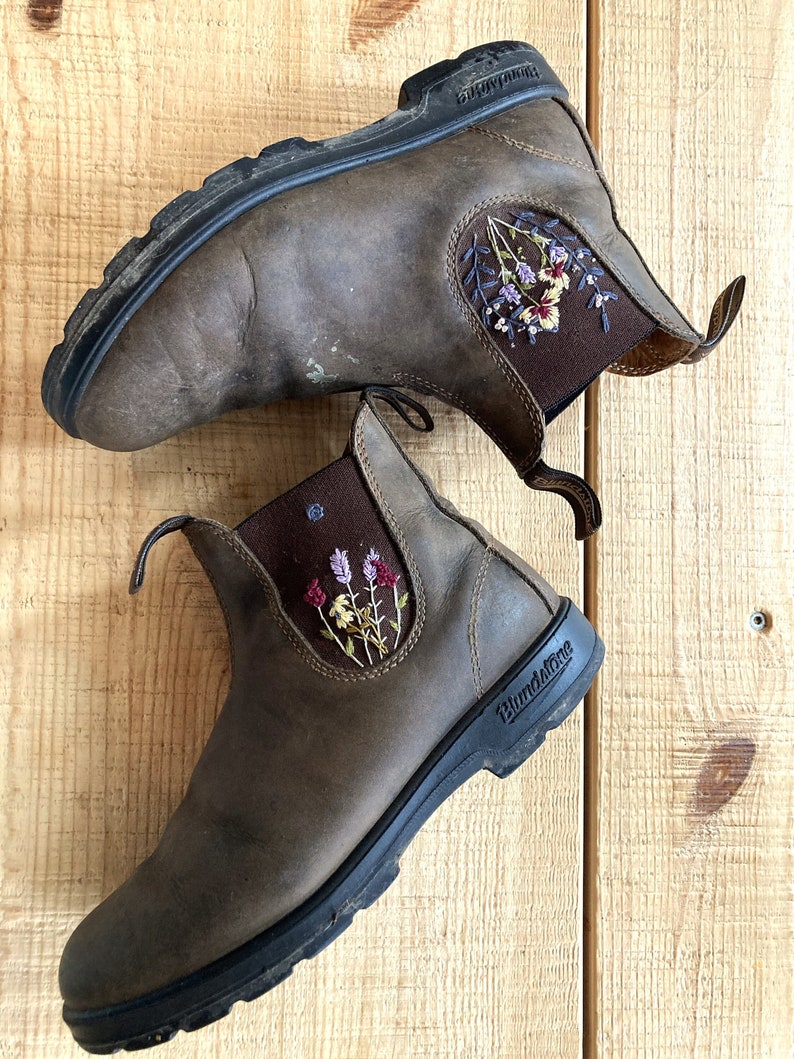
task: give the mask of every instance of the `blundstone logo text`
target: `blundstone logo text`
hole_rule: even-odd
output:
[[[472,83],[460,91],[455,99],[460,106],[468,101],[486,96],[504,87],[513,81],[524,79],[538,80],[541,76],[535,63],[529,63],[479,80]]]
[[[534,671],[531,678],[515,695],[511,695],[501,701],[497,707],[497,712],[503,722],[507,724],[512,723],[521,712],[562,673],[573,656],[573,649],[570,641],[566,640],[560,648],[545,659],[541,668]]]

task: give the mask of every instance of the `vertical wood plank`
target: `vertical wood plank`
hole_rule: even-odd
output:
[[[241,413],[141,453],[98,452],[61,434],[41,410],[38,392],[43,364],[70,310],[113,253],[171,198],[230,160],[289,134],[317,138],[353,129],[393,109],[403,77],[480,42],[514,36],[537,44],[581,103],[584,86],[582,0],[562,0],[552,21],[538,0],[493,5],[467,0],[452,10],[440,0],[399,3],[294,0],[290,3],[86,0],[42,15],[35,27],[22,0],[3,5],[1,71],[6,90],[0,193],[2,203],[0,452],[2,636],[2,875],[2,1054],[54,1058],[79,1054],[60,1020],[56,973],[61,947],[75,923],[151,849],[182,792],[227,688],[228,662],[222,622],[203,576],[177,538],[164,542],[153,559],[145,591],[132,602],[125,591],[134,549],[153,522],[184,509],[232,524],[341,452],[354,401],[342,398]],[[405,856],[399,881],[337,943],[263,1000],[236,1009],[226,1021],[167,1046],[177,1056],[364,1057],[576,1056],[579,1051],[580,720],[575,715],[526,767],[505,783],[480,776],[442,808]],[[579,555],[562,500],[528,493],[493,446],[459,415],[433,404],[438,429],[430,439],[407,438],[409,450],[449,496],[542,570],[560,590],[579,599]],[[572,408],[555,427],[550,459],[570,468],[581,463],[581,412]]]
[[[601,680],[598,807],[598,1054],[617,1057],[781,1057],[790,1055],[794,1028],[791,897],[793,796],[791,762],[794,710],[791,650],[794,578],[791,489],[794,314],[789,291],[792,266],[792,24],[784,5],[762,0],[751,9],[724,4],[620,4],[604,0],[601,10],[599,133],[605,167],[612,176],[622,220],[675,300],[704,327],[713,297],[736,273],[747,272],[748,294],[737,328],[708,362],[645,380],[602,379],[598,425],[601,490],[607,520],[598,545],[598,612],[608,654]],[[751,632],[748,617],[758,608],[770,616],[765,632]]]

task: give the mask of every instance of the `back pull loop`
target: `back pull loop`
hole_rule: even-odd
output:
[[[365,388],[361,394],[361,399],[371,403],[372,397],[382,400],[391,406],[411,428],[419,432],[431,432],[434,428],[434,422],[427,408],[414,398],[400,390],[385,386],[373,385]],[[409,415],[406,409],[410,409],[419,416],[421,424]]]
[[[152,529],[143,541],[134,565],[130,581],[129,590],[130,595],[136,594],[142,586],[144,580],[147,557],[152,547],[161,537],[180,529],[195,519],[189,515],[181,515],[168,518]]]
[[[566,499],[573,510],[575,521],[575,535],[577,540],[583,540],[590,536],[600,528],[602,517],[601,505],[595,492],[585,480],[574,474],[548,467],[542,460],[538,460],[523,477],[527,485],[537,490],[554,492]]]

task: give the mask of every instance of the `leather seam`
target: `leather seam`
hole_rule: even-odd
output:
[[[388,525],[395,537],[411,577],[416,599],[416,614],[411,632],[397,653],[388,663],[379,667],[379,672],[387,671],[397,665],[414,646],[423,628],[426,615],[426,609],[424,588],[419,571],[405,537],[374,475],[363,437],[363,424],[365,415],[374,415],[369,405],[363,405],[356,419],[354,430],[354,450],[369,487]]]
[[[546,160],[578,168],[588,173],[599,172],[598,168],[575,159],[564,157],[501,133],[496,132],[479,125],[472,125],[470,131],[487,136],[521,151],[531,154]]]
[[[498,446],[511,461],[515,463],[518,458],[514,452],[507,445],[503,443],[493,434],[492,429],[467,403],[450,392],[428,380],[410,373],[397,372],[392,375],[394,381],[400,383],[404,380],[412,382],[445,400],[447,402],[457,407],[476,423]]]
[[[646,338],[639,343],[606,369],[614,374],[625,376],[643,377],[653,374],[679,363],[688,356],[688,351],[675,359],[666,360],[660,356]],[[632,356],[636,357],[637,354],[646,355],[652,358],[651,362],[645,365],[622,365],[621,360],[625,357]]]
[[[519,467],[519,474],[523,468],[532,466],[541,456],[544,445],[545,423],[538,404],[528,387],[523,382],[509,361],[502,353],[482,326],[478,316],[473,312],[464,295],[457,266],[456,253],[463,231],[487,206],[503,199],[495,198],[481,202],[470,208],[456,226],[449,241],[447,253],[447,267],[448,279],[453,296],[465,318],[469,323],[482,346],[499,368],[527,411],[535,430],[534,445],[529,455]]]
[[[589,509],[591,500],[590,496],[574,475],[570,475],[565,472],[555,472],[553,469],[549,468],[548,482],[547,491],[555,491],[554,487],[568,490],[578,497],[585,509]],[[544,490],[544,486],[535,484],[533,488]]]
[[[217,580],[202,556],[197,551],[189,537],[188,538],[191,548],[199,562],[213,590],[221,608],[226,626],[229,645],[230,663],[232,680],[236,671],[236,663],[237,649],[234,628],[229,611]]]
[[[563,207],[548,200],[530,195],[493,196],[471,208],[456,228],[453,238],[459,240],[464,228],[483,210],[496,205],[512,204],[533,206],[562,220],[579,236],[586,246],[595,248],[599,263],[605,265],[643,311],[650,315],[651,319],[658,321],[671,329],[675,336],[686,340],[688,336],[682,335],[680,326],[666,315],[653,309],[603,249],[595,236],[585,231],[579,221]],[[642,263],[660,293],[668,300],[667,296],[657,284],[646,264],[640,257]],[[612,210],[612,221],[625,237]],[[455,269],[455,279],[460,282]],[[637,254],[636,248],[630,244]],[[482,326],[478,318],[478,325]]]
[[[594,146],[580,117],[573,106],[569,102],[554,98],[554,102],[560,105],[573,122],[594,162],[594,169],[607,196],[610,207],[610,212],[614,225],[637,255],[640,262],[645,269],[654,286],[664,299],[672,304],[671,299],[658,282],[638,248],[618,220],[614,194],[603,170],[600,165],[600,160]],[[638,293],[627,283],[627,287],[641,306],[647,309],[653,317],[665,323],[673,329],[675,336],[692,341],[693,335],[698,345],[703,341],[704,336],[700,334],[683,314],[675,307],[680,317],[689,328],[692,335],[682,335],[680,326],[661,313],[657,313],[650,309]],[[620,276],[618,269],[610,265],[616,276]]]
[[[484,552],[473,588],[468,627],[468,633],[473,677],[476,694],[481,697],[484,693],[477,637],[477,621],[479,606],[485,579],[493,554],[489,544]]]
[[[262,571],[235,538],[232,531],[209,520],[197,520],[216,536],[227,544],[252,572],[263,589],[271,605],[272,617],[298,654],[315,670],[325,676],[346,682],[356,682],[366,679],[373,679],[398,662],[402,656],[401,652],[386,666],[375,667],[362,674],[354,674],[329,666],[311,653],[309,648],[296,633],[288,619],[280,613],[276,589],[264,577]]]

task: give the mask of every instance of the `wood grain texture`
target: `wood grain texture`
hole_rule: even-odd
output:
[[[736,329],[708,362],[641,381],[610,378],[601,382],[598,429],[602,499],[608,516],[598,547],[599,622],[609,652],[600,684],[598,816],[598,1053],[609,1057],[789,1057],[794,1039],[791,888],[793,799],[791,747],[794,734],[792,505],[791,488],[794,313],[791,300],[792,243],[792,29],[790,8],[767,0],[749,10],[726,4],[619,4],[605,0],[601,14],[599,124],[603,161],[614,182],[622,220],[675,300],[705,329],[711,301],[729,279],[746,271],[748,294]],[[763,633],[751,632],[747,618],[758,608],[771,618]]]
[[[44,416],[38,393],[43,364],[70,311],[113,253],[165,203],[224,163],[289,134],[317,138],[353,129],[393,109],[402,78],[475,44],[508,36],[534,40],[580,102],[583,88],[584,8],[580,0],[562,0],[552,20],[538,1],[447,5],[440,0],[401,5],[399,18],[376,24],[384,5],[312,0],[268,4],[207,0],[68,3],[49,29],[30,24],[31,4],[16,0],[3,6],[0,75],[5,86],[0,245],[2,368],[0,463],[2,770],[2,894],[0,1056],[56,1059],[80,1054],[60,1020],[56,973],[61,947],[75,923],[151,849],[183,790],[226,691],[228,660],[221,618],[206,582],[180,538],[164,541],[150,560],[147,586],[133,602],[125,591],[136,546],[154,522],[185,509],[232,524],[340,453],[354,402],[349,398],[241,413],[139,454],[106,454],[67,438]],[[441,809],[406,855],[399,881],[337,943],[267,997],[202,1032],[175,1040],[163,1055],[321,1059],[578,1055],[579,1047],[581,727],[575,714],[526,767],[504,784],[483,775]],[[407,438],[409,449],[448,495],[541,569],[560,590],[579,598],[580,564],[564,502],[528,493],[498,452],[464,418],[434,404],[438,427],[431,439]],[[571,409],[555,429],[550,460],[568,468],[581,464],[581,409]]]

